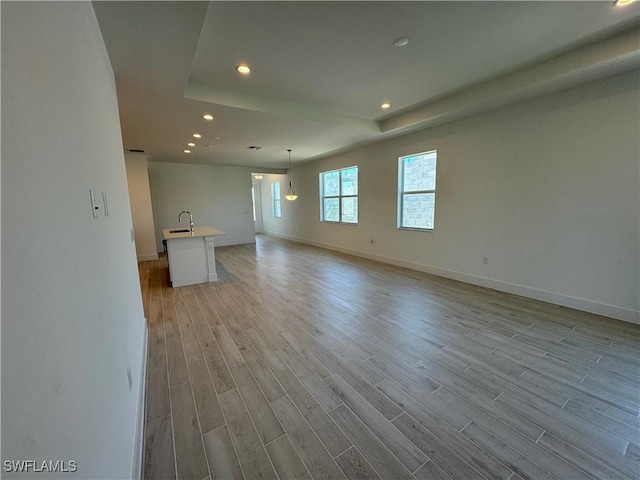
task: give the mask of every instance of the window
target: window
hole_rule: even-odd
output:
[[[280,186],[280,182],[275,182],[271,184],[272,196],[272,208],[273,216],[277,218],[281,218],[281,205]]]
[[[255,187],[252,186],[251,192],[252,194],[252,208],[253,220],[255,223],[256,219],[255,198]]]
[[[399,171],[398,228],[425,230],[434,230],[434,224],[436,179],[436,163],[437,151],[433,151],[401,157],[399,159]]]
[[[321,221],[354,224],[358,224],[358,167],[355,166],[343,169],[320,173],[320,191]]]

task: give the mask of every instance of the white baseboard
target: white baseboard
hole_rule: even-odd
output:
[[[492,279],[465,273],[407,261],[393,257],[385,256],[310,240],[266,231],[265,234],[339,252],[431,274],[497,290],[583,311],[609,317],[636,324],[640,324],[640,312],[625,308],[539,289]]]
[[[131,475],[131,479],[135,480],[139,480],[143,478],[143,474],[144,436],[144,429],[146,390],[147,346],[148,344],[148,330],[146,318],[144,319],[144,329],[142,355],[140,367],[140,376],[137,411],[136,428],[134,448],[134,454]]]
[[[147,261],[156,260],[158,259],[158,255],[157,253],[155,254],[151,254],[139,255],[137,256],[137,260],[138,262],[143,261]]]

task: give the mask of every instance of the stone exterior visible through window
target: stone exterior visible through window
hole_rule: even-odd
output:
[[[434,230],[436,186],[436,169],[437,151],[431,151],[398,158],[399,171],[398,228],[425,230]]]
[[[331,222],[353,224],[358,224],[358,166],[348,167],[348,168],[320,173],[320,220],[324,222]]]

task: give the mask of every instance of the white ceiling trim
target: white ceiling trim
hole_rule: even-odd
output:
[[[596,42],[584,47],[487,82],[475,86],[382,121],[382,132],[403,132],[408,129],[426,128],[437,122],[439,124],[504,106],[541,95],[547,94],[611,75],[640,68],[640,32],[635,28],[604,41]]]
[[[265,97],[225,89],[189,82],[185,88],[184,94],[185,98],[207,102],[231,107],[289,117],[298,118],[343,126],[361,130],[368,132],[381,133],[379,122],[328,111],[320,108],[300,103]]]

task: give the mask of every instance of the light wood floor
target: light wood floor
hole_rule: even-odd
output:
[[[139,264],[149,328],[144,473],[147,479],[279,478],[284,479],[501,479],[640,478],[640,327],[630,324],[461,283],[263,236],[257,244],[216,249],[220,282],[170,289],[166,259]]]

